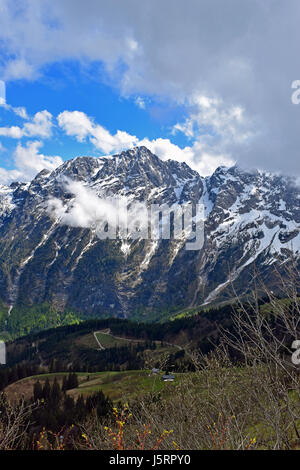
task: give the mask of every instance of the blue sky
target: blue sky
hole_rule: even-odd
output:
[[[136,145],[145,145],[162,159],[172,158],[188,164],[204,176],[212,173],[218,166],[238,164],[244,167],[299,175],[300,108],[291,103],[291,83],[300,78],[300,59],[297,48],[300,38],[299,26],[300,4],[298,0],[290,0],[288,9],[283,2],[251,0],[191,0],[187,3],[181,0],[153,0],[146,4],[138,0],[117,0],[110,2],[103,0],[15,0],[0,0],[0,78],[6,85],[6,100],[0,107],[0,183],[7,184],[14,180],[29,180],[43,168],[53,169],[67,159],[80,155],[101,155],[118,152]]]
[[[85,155],[100,156],[106,153],[86,139],[80,142],[73,136],[68,136],[59,126],[56,119],[59,114],[65,111],[79,111],[90,117],[95,123],[99,123],[113,135],[119,130],[123,130],[141,140],[146,137],[153,141],[157,138],[172,139],[172,143],[184,148],[191,140],[182,133],[172,133],[173,126],[185,116],[185,107],[165,100],[145,95],[141,96],[122,96],[117,88],[108,84],[106,80],[97,80],[89,73],[83,73],[79,65],[75,63],[66,62],[50,65],[41,77],[34,81],[22,80],[13,80],[5,83],[6,93],[6,107],[0,105],[0,128],[9,128],[13,126],[23,127],[26,122],[30,122],[35,114],[47,110],[52,116],[51,134],[41,139],[38,134],[30,136],[25,135],[17,139],[7,135],[1,135],[2,150],[0,154],[0,166],[8,170],[15,169],[14,153],[18,144],[24,145],[37,140],[42,143],[42,151],[46,156],[59,155],[63,161],[79,155]],[[25,119],[14,111],[19,108],[23,108],[27,115]],[[114,151],[122,150],[118,148]]]
[[[170,137],[172,128],[175,124],[185,116],[185,108],[169,101],[145,95],[122,96],[117,88],[109,85],[107,80],[97,80],[89,73],[82,72],[79,65],[64,62],[48,66],[44,76],[34,81],[14,81],[6,83],[7,102],[15,107],[24,106],[31,115],[46,108],[54,117],[65,110],[73,111],[79,110],[94,118],[96,122],[102,125],[113,134],[119,129],[124,130],[131,134],[135,134],[141,139],[146,136],[152,139],[159,137]],[[187,143],[186,136],[177,134],[172,137],[173,141],[183,145]],[[11,114],[5,118],[11,120],[7,123],[14,124],[14,119]],[[145,108],[138,104],[142,98]]]

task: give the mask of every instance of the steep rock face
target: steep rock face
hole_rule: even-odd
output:
[[[78,157],[65,163],[53,172],[41,171],[31,183],[13,183],[10,187],[0,186],[0,298],[7,306],[19,304],[32,305],[47,301],[60,310],[70,308],[92,315],[138,316],[153,311],[159,312],[174,308],[179,309],[226,297],[225,288],[232,278],[238,291],[242,293],[249,282],[254,263],[266,277],[273,265],[293,251],[300,254],[300,192],[290,179],[263,173],[246,173],[237,168],[218,168],[211,177],[203,178],[185,164],[170,160],[162,161],[143,146],[109,157]],[[77,182],[101,198],[116,196],[148,203],[170,204],[188,202],[203,203],[205,207],[205,243],[200,251],[185,251],[185,240],[100,240],[92,227],[81,224],[66,224],[49,213],[49,200],[60,200],[63,207],[72,208],[75,196],[65,183],[66,179]]]

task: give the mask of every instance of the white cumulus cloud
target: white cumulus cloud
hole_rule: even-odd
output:
[[[102,126],[93,122],[93,120],[84,113],[80,111],[64,111],[58,115],[58,125],[64,130],[67,135],[75,137],[80,142],[89,139],[92,144],[98,149],[106,153],[116,152],[133,147],[137,144],[138,140],[136,136],[133,136],[124,131],[119,130],[113,135],[106,129]]]
[[[147,3],[136,0],[106,2],[97,0],[54,0],[13,2],[9,0],[1,0],[0,29],[0,52],[3,56],[0,66],[0,74],[3,79],[33,79],[43,73],[51,63],[76,61],[85,67],[101,64],[113,86],[117,86],[124,96],[141,96],[162,97],[175,103],[185,103],[195,94],[222,101],[223,105],[212,103],[220,111],[224,105],[225,115],[218,114],[236,123],[233,130],[227,122],[227,138],[222,131],[222,123],[217,118],[213,121],[219,128],[219,140],[225,139],[223,147],[219,146],[215,153],[254,166],[276,171],[281,170],[299,174],[298,152],[300,140],[299,125],[299,107],[292,105],[290,99],[292,81],[299,79],[299,61],[298,46],[300,38],[299,20],[300,10],[300,0],[279,1],[265,0],[191,0],[187,2],[170,0],[153,0]],[[201,112],[196,119],[191,109],[190,121],[178,123],[177,129],[201,142],[202,127],[207,125],[205,120],[214,118],[209,110],[208,114],[204,112],[205,103],[202,99]],[[236,111],[236,119],[241,111],[245,126],[242,130],[233,115],[227,114],[230,109]],[[107,149],[113,146],[108,135]],[[100,138],[94,137],[96,145]],[[248,135],[252,136],[250,145]]]
[[[59,126],[64,130],[67,135],[74,137],[80,142],[87,139],[98,149],[107,154],[119,152],[135,146],[144,145],[155,154],[163,160],[172,159],[185,162],[200,173],[203,176],[210,174],[220,165],[225,165],[229,166],[234,164],[233,159],[221,148],[217,149],[204,140],[200,141],[196,140],[191,146],[187,146],[182,149],[166,138],[148,139],[149,138],[138,139],[135,135],[131,135],[124,131],[118,130],[115,134],[111,134],[107,129],[100,125],[95,123],[91,118],[84,113],[79,111],[65,111],[58,116]]]
[[[52,135],[52,115],[46,110],[41,111],[36,113],[30,120],[28,117],[25,108],[13,108],[14,112],[21,117],[29,120],[22,127],[16,126],[4,127],[0,127],[0,136],[13,138],[17,139],[21,139],[23,137],[38,137],[47,138]]]
[[[13,160],[15,168],[12,170],[8,170],[4,168],[0,168],[0,182],[3,184],[8,184],[14,181],[29,181],[39,172],[44,169],[52,171],[64,162],[59,156],[48,156],[39,152],[40,147],[44,144],[40,141],[34,141],[32,142],[28,142],[24,147],[19,143],[17,146],[13,155]]]
[[[104,227],[108,223],[112,237],[116,237],[116,232],[117,226],[125,238],[127,236],[127,227],[133,237],[137,227],[148,227],[148,215],[147,210],[144,204],[136,201],[131,201],[130,208],[130,218],[127,214],[128,202],[126,197],[122,198],[107,197],[103,198],[98,196],[95,191],[88,187],[82,182],[73,180],[66,177],[62,179],[62,185],[67,192],[72,194],[73,198],[65,203],[57,198],[49,199],[47,203],[47,209],[50,215],[62,224],[74,227],[88,228],[93,229],[102,239],[101,235],[105,237]]]

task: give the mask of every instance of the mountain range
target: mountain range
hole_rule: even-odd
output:
[[[243,294],[253,286],[254,267],[266,282],[273,286],[274,282],[271,274],[275,266],[279,268],[292,252],[298,257],[300,250],[300,189],[292,178],[258,171],[245,171],[235,166],[231,168],[220,167],[210,176],[204,178],[186,164],[171,160],[162,161],[145,147],[137,147],[114,156],[100,157],[75,157],[51,172],[43,170],[29,183],[14,182],[9,186],[0,186],[0,300],[9,313],[17,306],[28,307],[47,303],[60,312],[68,309],[95,317],[114,316],[139,319],[156,316],[205,304],[227,300],[233,295],[230,287],[232,283],[237,294]],[[173,240],[130,239],[100,240],[93,226],[93,212],[96,198],[103,200],[116,196],[134,202],[181,204],[189,202],[204,205],[205,226],[202,250],[186,251],[184,239]]]

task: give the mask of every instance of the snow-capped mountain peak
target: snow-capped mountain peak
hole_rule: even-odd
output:
[[[14,183],[8,187],[0,185],[0,282],[2,302],[8,306],[17,303],[27,304],[49,302],[59,309],[70,307],[89,314],[130,316],[134,312],[157,311],[187,307],[226,298],[226,288],[233,279],[239,293],[251,285],[251,273],[255,264],[267,279],[274,263],[279,265],[293,251],[297,256],[300,251],[300,190],[291,179],[257,171],[247,172],[235,166],[231,168],[220,167],[209,177],[204,178],[185,164],[172,160],[162,161],[145,147],[137,147],[113,156],[99,157],[77,157],[66,162],[53,172],[42,171],[29,183]],[[90,225],[82,223],[84,212],[93,209],[87,198],[76,223],[68,223],[50,213],[47,207],[49,201],[57,200],[66,213],[73,211],[76,198],[65,181],[71,181],[93,198],[126,197],[131,201],[172,205],[188,202],[204,205],[205,227],[205,241],[202,250],[189,252],[184,249],[184,240],[99,240]]]

